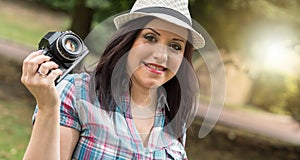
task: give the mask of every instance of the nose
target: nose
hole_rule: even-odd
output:
[[[152,53],[154,59],[159,63],[162,63],[167,61],[168,57],[168,52],[167,48],[168,49],[166,45],[159,44],[155,46],[154,45],[153,53],[153,55]]]

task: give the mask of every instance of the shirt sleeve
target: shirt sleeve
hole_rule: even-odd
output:
[[[69,75],[57,85],[57,89],[60,95],[61,100],[60,113],[60,125],[72,128],[80,131],[81,129],[80,121],[79,120],[78,113],[76,109],[76,101],[75,84],[75,80],[74,75]]]
[[[75,85],[75,80],[74,75],[69,75],[65,77],[65,79],[60,82],[56,87],[60,96],[61,100],[60,113],[60,125],[63,126],[69,127],[80,131],[81,129],[81,127],[80,122],[78,117],[78,113],[76,110],[76,104]],[[32,119],[32,123],[34,124],[36,116],[36,115],[38,112],[38,106],[36,106]]]

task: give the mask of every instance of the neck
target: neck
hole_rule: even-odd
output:
[[[157,94],[157,88],[147,88],[141,87],[134,85],[132,85],[131,88],[131,101],[135,104],[141,107],[145,106],[146,107],[150,105],[156,104]]]
[[[135,85],[132,85],[131,88],[131,98],[130,105],[132,113],[133,116],[138,117],[153,117],[155,114],[156,107],[157,101],[157,88],[153,88],[149,89],[143,87],[139,87]]]

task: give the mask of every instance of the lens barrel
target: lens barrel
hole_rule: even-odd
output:
[[[70,32],[68,32],[64,34],[56,41],[56,46],[57,50],[61,57],[62,57],[66,60],[70,61],[74,61],[79,57],[81,56],[82,52],[82,48],[83,48],[82,44],[83,44],[82,40],[76,35]]]

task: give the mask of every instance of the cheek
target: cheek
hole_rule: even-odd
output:
[[[130,74],[131,73],[132,73],[139,68],[142,64],[143,58],[144,60],[147,56],[147,54],[145,52],[145,48],[141,47],[134,47],[136,48],[132,48],[129,52],[128,55],[127,64],[127,68]]]
[[[134,73],[133,72],[137,67],[138,66],[137,61],[135,57],[136,56],[134,56],[130,53],[128,54],[127,63],[127,69],[129,73],[130,74]]]
[[[170,56],[169,60],[167,65],[170,71],[174,74],[176,74],[182,62],[183,58],[183,56],[181,55],[176,55],[174,56]]]

